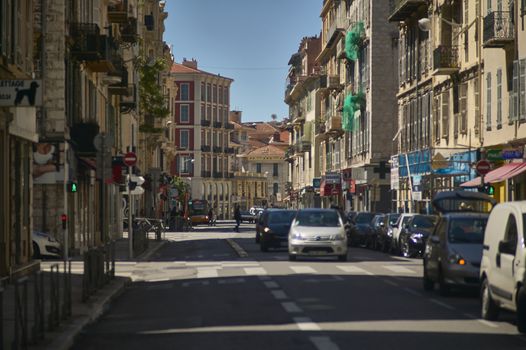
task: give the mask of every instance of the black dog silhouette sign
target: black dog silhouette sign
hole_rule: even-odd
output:
[[[0,80],[0,107],[25,107],[42,106],[42,80]]]

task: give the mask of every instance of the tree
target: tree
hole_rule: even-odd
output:
[[[166,70],[166,61],[161,58],[153,60],[148,60],[144,57],[138,58],[139,88],[139,94],[140,100],[139,104],[141,112],[144,116],[144,120],[139,129],[141,132],[152,133],[158,133],[162,132],[162,128],[155,128],[155,120],[166,118],[169,114],[169,110],[167,106],[165,96],[159,80],[160,74]]]

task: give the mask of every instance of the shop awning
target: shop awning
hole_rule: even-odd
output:
[[[509,179],[522,173],[526,171],[526,163],[509,163],[502,166],[491,171],[485,175],[484,180],[485,183],[495,183],[503,181]],[[481,179],[482,178],[478,177],[474,179],[461,184],[460,187],[476,187],[481,185]]]

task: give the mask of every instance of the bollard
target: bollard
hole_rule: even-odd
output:
[[[43,275],[41,271],[36,271],[34,274],[34,306],[34,322],[32,330],[32,341],[34,345],[40,340],[44,338],[45,327],[44,324],[44,283]]]

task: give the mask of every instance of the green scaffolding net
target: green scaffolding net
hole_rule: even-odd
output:
[[[356,61],[358,58],[359,47],[365,35],[365,27],[363,22],[357,22],[347,34],[345,40],[345,48],[346,58],[352,61]]]
[[[342,128],[346,131],[351,132],[359,127],[359,120],[355,116],[357,111],[362,109],[365,105],[365,94],[361,91],[357,92],[359,93],[347,95],[344,101],[343,109],[343,113]]]

